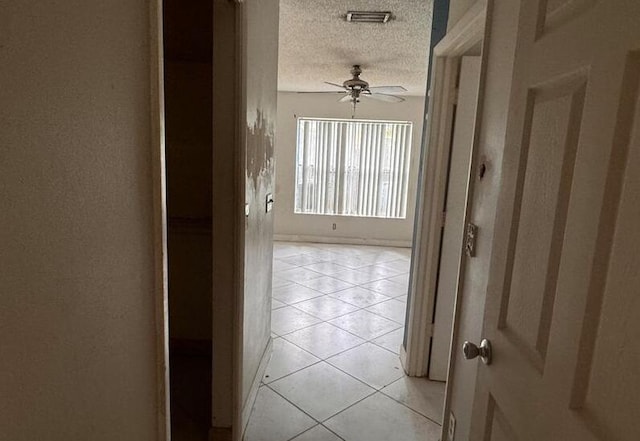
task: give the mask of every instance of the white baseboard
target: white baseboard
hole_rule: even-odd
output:
[[[331,237],[325,236],[303,235],[274,234],[272,238],[276,241],[295,242],[307,242],[316,243],[339,244],[364,245],[396,247],[411,248],[413,242],[404,240],[374,239],[351,238],[347,237]]]
[[[250,417],[257,395],[259,387],[271,357],[273,340],[270,336],[268,342],[268,343],[263,354],[255,376],[251,385],[250,391],[244,404],[242,409],[240,439],[242,439]]]

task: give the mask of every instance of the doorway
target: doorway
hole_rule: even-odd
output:
[[[212,259],[212,212],[213,208],[212,185],[212,64],[213,24],[212,5],[210,1],[181,2],[176,0],[163,0],[164,80],[165,115],[165,150],[166,164],[168,292],[171,438],[176,441],[207,441],[211,424],[212,402],[212,303],[213,290]]]
[[[399,305],[408,299],[411,257],[408,249],[379,247],[354,243],[329,243],[299,233],[297,237],[275,236],[283,240],[274,244],[273,314],[272,323],[274,347],[246,432],[246,440],[275,439],[392,439],[402,432],[401,439],[438,439],[441,429],[445,383],[405,376],[400,359],[407,361],[403,346],[406,305]],[[447,158],[438,172],[444,179],[441,213],[447,200],[458,209],[457,215],[450,218],[449,241],[461,243],[476,113],[480,72],[481,34],[475,43],[460,49],[447,74],[454,74],[452,85],[463,89],[461,103],[451,103]],[[441,249],[450,253],[448,267],[450,311],[438,311],[451,330],[460,248],[450,244]],[[450,334],[435,352],[443,354],[445,375],[450,343]],[[284,205],[293,212],[293,190],[284,202],[277,190],[275,206]],[[295,127],[296,119],[307,115],[302,111],[285,115],[285,124]],[[294,166],[294,153],[282,160],[278,158],[276,145],[277,168]],[[278,426],[282,413],[292,415],[290,427]],[[324,398],[326,391],[338,386],[348,392]],[[435,311],[435,291],[431,291],[434,309],[423,314],[431,324]],[[398,425],[387,425],[389,415],[394,415]],[[440,336],[447,334],[446,325],[436,328]],[[439,305],[444,310],[446,294],[441,294]],[[364,318],[370,314],[380,317],[374,322]],[[296,96],[285,96],[284,103],[296,100]],[[366,267],[370,274],[356,274]],[[278,212],[276,208],[276,229],[278,224]],[[428,354],[428,343],[422,350]]]
[[[228,276],[229,286],[250,288],[237,305],[215,305],[213,281],[198,276],[198,265],[175,268],[176,256],[200,247],[200,263],[213,262],[217,250],[222,255],[222,247],[210,246],[216,239],[212,234],[212,200],[226,200],[221,188],[212,184],[211,170],[201,173],[182,166],[184,159],[210,165],[214,151],[210,137],[212,98],[217,92],[208,92],[213,65],[208,47],[192,42],[204,50],[200,53],[192,49],[182,53],[168,45],[166,88],[176,84],[172,78],[179,76],[208,98],[190,94],[188,89],[167,98],[167,151],[169,198],[169,220],[170,310],[172,314],[172,356],[188,356],[188,367],[193,368],[195,358],[201,359],[199,372],[211,372],[211,328],[220,323],[209,314],[212,310],[230,323],[234,333],[226,334],[226,348],[231,349],[230,337],[241,329],[233,366],[227,366],[237,384],[232,384],[220,369],[214,370],[219,379],[176,371],[172,387],[183,387],[190,400],[197,396],[206,405],[197,407],[197,414],[183,418],[186,406],[178,389],[172,395],[174,434],[182,425],[202,436],[213,413],[215,427],[239,427],[240,433],[247,427],[248,440],[253,432],[265,437],[269,433],[259,422],[261,405],[268,410],[301,412],[301,425],[292,427],[301,431],[281,436],[305,438],[319,434],[355,439],[364,427],[371,431],[370,438],[384,434],[389,427],[369,424],[386,420],[375,412],[394,413],[403,423],[390,429],[398,432],[403,424],[411,429],[407,439],[427,433],[435,440],[441,431],[444,384],[405,376],[410,355],[403,347],[404,324],[415,319],[415,313],[404,314],[409,297],[411,255],[408,248],[398,247],[399,243],[381,241],[374,244],[305,242],[309,238],[299,237],[297,242],[277,242],[274,249],[274,273],[289,273],[273,280],[274,301],[269,305],[264,302],[264,271],[254,272],[250,269],[265,268],[266,257],[271,261],[270,243],[254,241],[268,229],[275,195],[275,210],[282,202],[271,182],[250,180],[243,190],[246,202],[242,220],[246,228],[237,236],[243,245],[242,263],[233,274],[214,263],[214,278],[219,281],[216,270]],[[356,391],[330,410],[305,408],[306,392],[301,397],[287,396],[286,388],[297,389],[294,380],[311,372],[310,381],[321,377],[341,390],[342,382],[350,383]],[[243,409],[231,412],[226,407],[222,418],[211,390],[219,390],[216,381],[229,388],[228,398],[235,396],[233,407],[241,400]],[[214,160],[214,172],[229,173],[229,163],[236,164],[245,172],[255,158],[230,155],[227,163]],[[181,289],[201,289],[193,285],[195,279],[203,283],[201,302],[179,302]],[[355,344],[324,352],[315,348],[332,332],[343,337],[329,338],[330,342],[348,340]],[[273,306],[272,336],[264,332],[263,308]],[[313,329],[330,329],[329,334],[312,339],[309,347],[301,335]],[[201,194],[180,194],[180,182],[203,189]],[[210,39],[210,21],[204,20],[198,40]],[[360,413],[362,426],[341,425],[340,419],[353,420]],[[182,103],[189,101],[190,113],[171,113]],[[202,11],[181,14],[211,17],[209,10]],[[293,362],[294,370],[279,364],[278,358]],[[177,377],[189,378],[197,388],[182,383]],[[329,400],[312,400],[312,406],[329,404]],[[176,42],[183,43],[191,31],[184,31]],[[193,313],[180,315],[180,308],[193,308]],[[167,22],[167,42],[171,42],[171,24]],[[230,240],[235,236],[219,234],[217,240]],[[234,277],[240,274],[244,284],[235,285]],[[274,344],[270,365],[271,343],[264,344],[263,336]],[[190,128],[180,135],[180,123]],[[181,318],[187,332],[180,334]],[[469,47],[462,55],[471,54],[473,47]],[[448,174],[448,161],[441,173]],[[221,258],[228,262],[234,258],[226,255]],[[261,416],[276,422],[268,413]],[[364,105],[360,115],[367,116]],[[203,135],[198,139],[192,138],[199,132]],[[381,368],[376,370],[366,369],[377,365]],[[253,420],[247,418],[253,408]],[[173,116],[178,126],[171,126]],[[198,87],[199,78],[206,80]],[[224,87],[231,94],[234,88]]]

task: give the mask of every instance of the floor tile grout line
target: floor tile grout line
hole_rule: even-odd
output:
[[[290,305],[293,307],[312,316],[321,320],[323,320],[323,322],[328,322],[329,320],[333,320],[344,316],[358,311],[360,309],[357,309],[347,312],[343,314],[340,314],[334,317],[327,319],[320,317],[319,316],[295,306],[296,305]],[[347,305],[351,306],[355,306],[350,304],[347,303]],[[339,299],[335,299],[333,300],[337,300]],[[312,300],[314,299],[309,299]]]
[[[384,265],[394,262],[405,261],[409,267],[411,261],[410,256],[402,255],[381,262],[376,260],[361,266],[354,267],[338,264],[330,259],[321,258],[317,262],[294,266],[298,268],[303,268],[333,279],[354,285],[327,293],[323,292],[299,282],[283,279],[287,285],[294,284],[314,291],[319,294],[309,299],[304,299],[293,303],[283,302],[283,306],[273,309],[275,310],[288,306],[290,306],[321,321],[275,337],[280,338],[316,358],[318,361],[289,373],[285,376],[265,384],[266,386],[302,412],[307,415],[307,413],[284,396],[274,390],[270,385],[290,375],[323,362],[368,387],[372,390],[370,394],[323,420],[319,421],[309,415],[313,420],[320,423],[307,430],[311,430],[319,425],[342,439],[324,424],[328,420],[345,411],[379,392],[384,396],[390,399],[417,414],[437,424],[435,421],[383,392],[384,389],[406,377],[403,370],[401,377],[379,388],[372,386],[329,362],[330,359],[369,343],[398,357],[397,353],[373,341],[400,330],[404,324],[382,314],[366,309],[393,299],[404,304],[397,298],[406,296],[409,292],[396,295],[389,295],[362,285],[367,285],[384,280],[399,286],[405,285],[399,281],[389,279],[404,275],[408,272],[400,272],[396,274],[390,274],[383,277],[373,276],[373,280],[356,283],[338,278],[332,274],[328,274],[305,267],[320,263],[333,263],[338,266],[342,266],[346,269],[356,271],[367,275],[368,271],[360,271],[365,267],[374,267],[378,265],[391,271],[396,269],[392,266]],[[326,323],[331,326],[363,340],[362,342],[331,355],[320,357],[286,338],[292,334],[298,331]],[[358,311],[364,311],[397,324],[398,327],[376,336],[364,338],[331,322],[330,321]],[[310,300],[319,298],[334,299],[357,308],[349,312],[326,319],[313,314],[294,305]],[[338,292],[355,287],[360,288],[385,297],[386,299],[363,306],[353,304],[335,296]],[[361,263],[365,262],[371,254],[365,253],[358,255],[358,251],[347,254],[341,254],[338,247],[323,247],[322,245],[308,244],[305,251],[300,251],[297,255],[315,254],[313,250],[309,252],[308,247],[312,247],[323,252],[335,255],[334,259],[343,258],[358,260],[362,258]],[[393,251],[394,247],[380,247],[381,250]],[[296,256],[295,254],[283,258]],[[304,431],[293,438],[300,436]]]
[[[262,386],[268,388],[286,401],[290,404],[309,417],[314,421],[321,425],[325,422],[350,408],[364,400],[374,395],[380,391],[370,387],[373,391],[364,397],[358,400],[357,401],[322,420],[318,420],[303,409],[293,402],[287,397],[273,388],[269,384],[265,384]],[[305,432],[303,431],[296,435],[297,436]]]
[[[319,426],[323,427],[331,433],[335,435],[340,441],[345,441],[344,439],[326,427],[321,424],[323,423],[319,423],[302,432],[287,440],[285,441],[293,441],[298,437],[305,434],[305,433],[309,432]]]
[[[321,424],[317,424],[313,426],[299,433],[298,433],[292,437],[287,439],[286,441],[292,441],[296,438],[312,430],[320,425]]]
[[[268,383],[263,383],[266,385],[271,384],[317,364],[324,362],[337,369],[358,381],[371,388],[378,391],[387,386],[406,376],[403,369],[402,372],[402,376],[387,385],[378,388],[365,382],[364,380],[358,378],[339,367],[334,365],[328,361],[331,358],[335,357],[351,350],[355,349],[368,343],[374,344],[375,346],[379,346],[369,340],[367,340],[354,346],[323,358],[305,349],[290,341],[285,339],[285,340],[301,349],[319,359],[320,360],[297,370]],[[387,351],[395,356],[399,356],[388,349],[380,347],[383,350]]]
[[[375,294],[380,295],[387,297],[388,298],[379,302],[372,303],[372,304],[365,307],[363,307],[350,303],[351,304],[358,307],[359,308],[363,309],[367,307],[373,306],[380,303],[390,300],[391,298],[381,293],[375,292],[376,291],[367,290]],[[336,298],[332,296],[341,291],[335,291],[337,292],[326,294],[331,297]],[[367,289],[360,286],[355,286],[355,287],[365,289],[365,290]],[[348,301],[344,300],[341,301],[343,301],[347,303],[349,303]],[[342,300],[338,298],[337,298],[338,300]]]
[[[374,338],[376,339],[386,336],[392,333],[397,331],[397,330],[402,328],[397,328],[397,329],[395,329],[384,334],[380,335],[381,336]],[[403,323],[402,327],[403,329],[404,328],[404,324]]]
[[[347,375],[364,384],[377,392],[379,392],[386,386],[382,386],[381,388],[371,385],[367,383],[363,380],[348,372],[339,367],[332,364],[328,361],[324,360],[326,363],[342,372]],[[391,383],[388,384],[390,384],[404,377],[406,377],[406,374],[402,370],[402,375]]]
[[[379,313],[366,309],[371,307],[366,307],[368,308],[364,308],[364,310],[378,316],[394,322],[402,326],[404,326],[406,325],[393,319],[385,316]],[[374,306],[376,305],[371,305]],[[383,301],[382,303],[384,303]]]
[[[318,325],[322,323],[328,323],[327,321],[320,319],[317,319],[322,321],[320,322],[314,323],[310,325],[307,325],[292,331],[282,334],[275,334],[281,337],[309,328]],[[318,317],[312,316],[313,318],[317,318]],[[273,329],[270,331],[273,332]],[[334,326],[336,325],[331,325]]]
[[[400,378],[379,391],[380,393],[396,402],[400,404],[417,414],[427,419],[437,425],[441,427],[443,423],[439,423],[432,418],[413,408],[406,403],[403,402],[391,396],[384,392],[383,391],[385,388],[390,386],[396,382],[402,379],[403,378]],[[411,378],[421,378],[419,377],[408,377]],[[444,402],[444,397],[443,400]]]
[[[323,424],[333,418],[339,414],[344,412],[350,408],[354,406],[368,398],[374,395],[379,392],[377,390],[373,390],[373,392],[369,393],[369,394],[353,403],[341,410],[333,414],[320,422],[320,424],[325,425]]]
[[[291,438],[290,438],[286,441],[293,441],[298,437],[305,434],[305,433],[309,432],[319,426],[330,432],[332,434],[340,441],[345,441],[345,439],[340,436],[332,430],[325,426],[321,423],[319,423],[302,432],[295,435]]]
[[[318,420],[302,409],[288,398],[267,384],[266,384],[262,387],[266,387],[286,401],[311,419],[318,424],[321,424],[321,421]],[[303,433],[305,432],[300,432]]]
[[[291,285],[292,284],[300,286],[300,287],[312,290],[318,292],[319,294],[318,296],[307,299],[301,300],[300,301],[289,304],[280,300],[281,302],[289,305],[293,305],[293,304],[319,297],[319,296],[326,295],[346,290],[351,289],[358,286],[359,285],[355,285],[345,288],[334,291],[331,293],[323,293],[319,291],[316,289],[303,285],[299,282],[289,281]],[[271,296],[277,300],[279,298]],[[286,286],[284,287],[288,286],[290,285],[284,285]],[[314,279],[309,279],[312,280],[316,280]],[[350,282],[346,282],[344,283],[348,283]],[[335,279],[338,280],[340,279]]]
[[[296,370],[289,373],[269,382],[270,383],[264,383],[264,380],[263,383],[265,385],[269,385],[274,383],[291,376],[305,369],[309,368],[318,364],[324,361],[326,361],[325,360],[318,358],[320,357],[314,356],[319,359],[308,365]]]
[[[369,343],[376,345],[370,341],[365,341],[352,347],[340,352],[329,356],[325,358],[322,358],[300,347],[302,349],[319,359],[319,360],[313,363],[281,377],[268,383],[264,383],[265,385],[269,385],[288,377],[303,370],[323,362],[349,376],[372,389],[379,391],[391,384],[407,376],[402,369],[402,376],[388,384],[378,388],[365,382],[365,381],[344,370],[328,361],[331,358],[335,357],[351,350]],[[389,352],[396,356],[398,355],[385,348],[381,348],[381,349]],[[292,342],[295,346],[299,346]]]
[[[351,334],[359,338],[369,341],[373,339],[380,337],[376,336],[371,338],[366,338],[356,334],[354,332],[350,331],[330,322],[331,321],[325,321],[326,323]],[[391,332],[395,330],[400,329],[401,326],[398,327],[388,332]],[[385,332],[385,334],[381,334],[380,336],[385,335],[387,334]],[[355,311],[353,312],[357,312],[359,311]],[[333,320],[335,319],[330,319]],[[398,322],[393,322],[396,323]]]
[[[365,344],[369,342],[366,340],[346,349],[342,350],[339,352],[330,355],[325,357],[321,357],[316,354],[314,354],[308,350],[289,340],[285,340],[294,345],[302,349],[320,359],[320,361],[326,361],[327,359],[337,355],[339,355],[350,350]]]
[[[415,410],[403,403],[388,395],[384,393],[380,390],[375,390],[374,392],[367,396],[355,402],[346,408],[334,414],[320,423],[322,425],[331,419],[357,405],[363,401],[373,396],[378,393],[384,396],[401,405],[411,411],[435,424],[441,428],[442,424],[438,423],[432,419]],[[401,379],[395,380],[397,381]]]
[[[306,352],[323,361],[327,360],[327,359],[341,354],[355,348],[368,343],[374,344],[380,348],[390,352],[399,358],[399,354],[384,347],[374,342],[374,340],[391,333],[396,331],[402,328],[397,328],[389,332],[373,338],[374,339],[365,339],[359,336],[330,323],[327,321],[322,322],[348,333],[364,341],[357,344],[353,346],[335,353],[323,358],[316,354],[292,341],[287,339],[286,336],[294,333],[298,331],[296,331],[280,336],[275,337],[278,338],[282,338],[286,341],[296,346]],[[312,327],[323,323],[318,323],[308,327]],[[308,328],[302,328],[303,330]]]
[[[323,424],[333,418],[342,413],[355,406],[363,401],[379,392],[380,391],[374,390],[373,392],[364,397],[360,399],[343,409],[332,415],[321,422],[321,424]]]
[[[382,349],[384,349],[392,353],[396,356],[399,357],[399,353],[393,351],[377,343],[372,340],[373,341],[369,341],[369,342],[378,347]]]
[[[286,262],[282,259],[274,258],[274,260],[279,260],[288,265],[292,266],[292,268],[277,270],[272,271],[277,277],[276,273],[280,273],[298,268],[302,268],[328,276],[332,276],[332,274],[328,274],[322,271],[311,268],[308,268],[309,266],[326,263],[330,263],[343,268],[336,272],[332,271],[333,274],[345,271],[356,271],[363,274],[370,274],[370,272],[362,269],[364,268],[374,266],[380,267],[388,271],[398,271],[398,273],[381,276],[377,279],[371,280],[371,282],[378,280],[384,280],[393,278],[408,274],[411,271],[399,271],[395,269],[388,269],[390,268],[383,265],[390,262],[372,263],[355,267],[350,267],[343,264],[337,263],[333,260],[322,260],[311,263],[299,265],[293,264]],[[408,262],[408,266],[409,268],[412,262]],[[390,280],[390,282],[398,284],[397,282]],[[297,256],[289,256],[293,258]]]
[[[320,425],[324,425],[325,422],[350,408],[367,398],[379,393],[417,414],[427,419],[437,425],[442,427],[442,424],[434,420],[430,417],[422,413],[403,402],[383,392],[384,389],[401,380],[408,377],[403,373],[401,377],[380,388],[375,387],[369,384],[336,366],[328,362],[327,359],[320,359],[320,360],[277,379],[269,383],[262,383],[265,386],[288,402]],[[283,394],[271,387],[271,384],[290,376],[305,369],[309,368],[323,362],[338,370],[373,390],[373,392],[343,409],[323,420],[319,420],[312,416]],[[314,426],[306,430],[295,435],[290,440],[298,436],[315,427]],[[357,346],[365,344],[366,342]],[[329,428],[325,427],[332,432]]]
[[[291,306],[298,310],[310,315],[320,320],[324,323],[326,323],[351,334],[359,338],[363,338],[363,337],[342,328],[330,322],[332,320],[363,310],[398,324],[399,327],[390,331],[375,337],[365,340],[370,341],[377,346],[381,347],[382,349],[389,350],[372,341],[395,331],[406,325],[390,318],[369,310],[367,309],[378,304],[394,299],[393,297],[370,305],[365,307],[361,307],[332,296],[331,294],[336,294],[334,293],[323,294],[315,297],[290,304],[286,304],[282,307],[276,308],[276,310],[287,306]],[[294,306],[305,301],[321,298],[322,297],[328,297],[332,299],[341,301],[350,305],[358,309],[342,314],[329,319],[325,319]],[[320,324],[319,322],[311,325],[300,328],[284,334],[276,334],[279,338],[313,326]]]
[[[395,299],[391,298],[370,305],[365,307],[361,307],[330,295],[334,293],[326,293],[326,294],[297,302],[292,304],[284,305],[287,306],[291,306],[299,310],[322,320],[325,321],[333,320],[348,314],[356,312],[360,310],[364,310],[371,313],[392,321],[401,325],[404,326],[404,324],[393,319],[385,316],[377,312],[368,310],[369,308]],[[312,313],[302,309],[296,306],[304,302],[321,298],[322,297],[328,297],[334,300],[337,300],[348,305],[356,308],[355,310],[327,319],[322,318]],[[275,309],[279,309],[283,307],[279,307]],[[335,291],[336,293],[341,291]]]
[[[344,441],[346,440],[334,431],[328,427],[326,426],[322,423],[319,424],[328,431],[336,436],[339,440]]]
[[[323,322],[349,333],[357,337],[362,339],[369,340],[350,331],[332,323],[330,321],[336,319],[324,320],[319,318],[299,309],[292,305],[287,305],[293,307],[315,318],[317,318]],[[278,336],[282,337],[299,331],[305,329],[321,324],[322,323],[316,323],[304,326],[295,330],[282,334],[277,334],[273,329],[270,331],[274,333]],[[385,333],[378,336],[373,337],[373,339],[380,337],[403,327],[404,325],[382,316],[381,317],[394,322],[399,325],[399,326]],[[359,308],[359,309],[343,315],[349,315],[349,314],[357,312],[361,310],[365,310],[365,308]],[[365,311],[373,314],[378,315],[374,313],[369,311]],[[282,309],[281,307],[277,309]],[[344,316],[339,316],[338,318]]]
[[[322,275],[323,276],[332,278],[339,281],[352,284],[352,286],[344,288],[334,291],[330,293],[322,293],[325,294],[332,294],[354,288],[354,287],[358,287],[377,294],[383,295],[392,299],[399,297],[404,296],[408,294],[408,286],[405,293],[392,296],[380,292],[369,288],[366,285],[384,280],[388,279],[379,279],[360,283],[355,283],[347,281],[328,275]],[[280,279],[290,282],[286,285],[280,286],[272,289],[277,289],[287,287],[292,284],[319,292],[321,292],[315,289],[302,284],[301,282],[317,280],[321,277],[317,277],[311,279],[299,281],[294,281],[287,279]],[[389,282],[399,286],[403,286],[399,284],[390,280],[388,280]]]

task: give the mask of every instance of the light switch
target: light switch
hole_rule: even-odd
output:
[[[272,211],[273,206],[274,202],[273,198],[272,193],[268,193],[266,196],[266,211],[267,213],[271,211]]]

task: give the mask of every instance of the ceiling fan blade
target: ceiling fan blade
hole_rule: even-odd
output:
[[[352,97],[349,95],[345,95],[345,96],[339,99],[338,102],[350,102],[352,101]]]
[[[392,103],[399,103],[405,101],[405,99],[397,96],[377,93],[372,93],[374,94],[362,94],[361,96],[381,101]]]
[[[398,93],[406,92],[407,91],[404,87],[400,86],[378,86],[374,87],[370,87],[369,90],[373,93],[391,94]]]
[[[347,92],[345,91],[299,91],[295,93],[304,94],[344,94]]]
[[[337,87],[341,89],[345,89],[346,88],[342,85],[336,84],[337,83],[327,82],[325,80],[325,84],[326,84]]]

